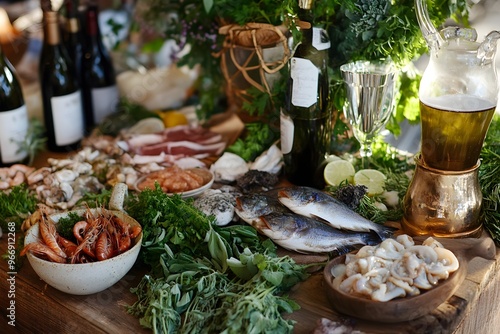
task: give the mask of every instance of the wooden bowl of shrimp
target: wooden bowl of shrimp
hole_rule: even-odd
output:
[[[25,253],[31,266],[41,279],[54,288],[69,294],[80,295],[88,295],[102,291],[110,287],[120,280],[132,267],[136,261],[139,253],[143,237],[140,225],[136,220],[121,211],[98,208],[99,209],[84,209],[48,215],[28,229],[25,235]],[[107,239],[96,237],[94,241],[89,237],[85,237],[77,245],[68,243],[60,240],[60,235],[54,232],[53,228],[57,229],[59,220],[64,217],[68,217],[71,212],[80,216],[91,215],[96,218],[104,215],[117,224],[106,229]],[[86,226],[80,222],[73,227],[76,234],[78,229],[84,230]],[[90,241],[96,243],[92,248],[88,247]],[[94,252],[95,259],[85,253]],[[119,233],[109,232],[113,229],[120,229]],[[115,248],[111,247],[111,243],[116,243]]]

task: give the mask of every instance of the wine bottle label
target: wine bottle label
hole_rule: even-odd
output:
[[[331,47],[331,43],[328,35],[325,29],[320,28],[316,27],[313,27],[312,42],[313,47],[320,51],[329,49]]]
[[[76,91],[76,92],[66,95],[51,98],[51,103],[53,116],[55,139],[56,145],[61,146],[72,144],[82,139],[84,135],[84,126],[82,105],[81,94],[80,90]]]
[[[119,99],[119,94],[117,85],[110,86],[101,88],[93,88],[91,92],[92,96],[93,115],[95,124],[99,124],[104,118],[114,112]]]
[[[317,102],[317,96],[319,80],[319,70],[310,60],[301,58],[293,57],[291,60],[291,72],[290,74],[293,81],[291,102],[295,106],[308,108]]]
[[[281,144],[281,150],[283,154],[287,154],[291,152],[293,147],[294,129],[294,125],[293,121],[289,115],[286,115],[281,109],[280,118],[280,122]]]
[[[26,158],[28,152],[24,150],[20,150],[20,143],[24,141],[26,137],[28,129],[28,120],[27,109],[25,105],[13,110],[0,112],[0,150],[2,159],[1,163],[8,164],[18,162]]]

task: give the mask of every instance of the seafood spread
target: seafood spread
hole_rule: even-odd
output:
[[[358,233],[341,231],[315,219],[292,213],[271,213],[261,217],[266,227],[260,229],[260,232],[270,238],[281,247],[301,253],[325,253],[337,251],[342,254],[351,247],[358,245],[376,244],[380,241],[377,236],[373,234],[360,232]]]
[[[20,185],[21,183],[26,182],[27,176],[33,172],[35,168],[20,164],[14,164],[13,166],[0,168],[0,190],[4,190],[14,186]]]
[[[363,217],[350,209],[344,204],[324,192],[308,187],[290,187],[279,191],[278,196],[280,202],[295,213],[310,217],[320,218],[324,220],[334,227],[343,230],[362,232],[374,231],[382,240],[392,236],[393,229],[373,222]]]
[[[90,210],[86,211],[81,221],[74,224],[73,231],[75,242],[61,236],[56,229],[56,225],[47,213],[41,209],[38,223],[41,240],[27,244],[22,250],[20,254],[23,257],[28,251],[38,257],[52,262],[63,263],[86,263],[106,260],[127,251],[133,244],[134,239],[143,231],[139,225],[131,226],[109,211],[103,210],[98,214],[94,215]]]
[[[390,238],[375,246],[364,246],[355,254],[347,254],[345,263],[334,266],[331,271],[334,278],[333,284],[342,292],[368,298],[377,301],[385,302],[400,297],[420,295],[422,291],[431,289],[437,285],[439,281],[447,279],[450,274],[459,269],[459,262],[457,257],[440,243],[431,237],[427,238],[421,245],[416,245],[411,237],[407,235],[401,235],[394,239]]]
[[[142,191],[147,188],[151,189],[155,189],[155,184],[157,181],[164,192],[171,193],[180,193],[199,188],[211,181],[213,176],[207,169],[201,168],[195,168],[183,169],[177,166],[172,166],[161,170],[150,173],[139,180],[137,184],[137,189]]]

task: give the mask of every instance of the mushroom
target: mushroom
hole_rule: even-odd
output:
[[[356,254],[356,258],[357,257],[363,258],[364,257],[373,255],[375,251],[376,247],[375,246],[371,246],[368,245],[361,247]],[[347,256],[346,259],[347,261]]]
[[[427,246],[434,248],[444,248],[444,246],[438,241],[431,237],[429,237],[423,241],[422,245]]]
[[[402,256],[398,253],[403,250],[404,250],[405,247],[394,239],[385,239],[380,245],[380,246],[376,248],[374,255],[378,256],[384,259],[392,260],[400,258]]]
[[[422,259],[425,263],[429,264],[437,261],[438,260],[438,256],[436,252],[433,248],[427,246],[419,245],[413,245],[415,246],[408,247],[405,252],[411,252],[417,255],[418,258]]]
[[[438,258],[439,262],[443,264],[445,269],[449,272],[453,272],[459,269],[459,262],[457,258],[453,252],[445,248],[439,248],[439,247],[434,249],[438,256]]]
[[[406,234],[401,234],[403,235],[398,235],[396,238],[396,240],[406,248],[407,248],[414,245],[415,244],[413,240],[410,236]]]
[[[407,293],[410,295],[417,295],[420,293],[419,289],[414,286],[410,285],[408,282],[398,279],[394,277],[388,277],[387,281],[392,283],[396,286],[402,288]]]
[[[405,290],[392,284],[390,284],[394,287],[391,289],[388,288],[388,284],[381,284],[379,289],[374,291],[371,296],[373,300],[384,302],[391,300],[398,297],[402,297],[406,295]]]
[[[430,290],[433,286],[429,281],[427,276],[427,272],[425,266],[422,265],[418,270],[418,272],[417,276],[413,281],[414,286],[420,289]]]
[[[340,283],[339,287],[339,291],[340,290],[344,292],[349,293],[353,292],[354,289],[353,288],[356,283],[362,276],[361,274],[355,274],[353,275],[348,277]]]

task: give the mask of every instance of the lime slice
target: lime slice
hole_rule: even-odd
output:
[[[371,196],[383,193],[384,191],[386,176],[381,172],[377,170],[373,169],[362,169],[357,172],[354,176],[354,185],[363,185],[367,187],[367,195]]]
[[[129,128],[128,132],[134,134],[147,134],[156,133],[164,130],[165,127],[163,122],[161,119],[154,117],[149,117],[151,118],[146,118],[141,120],[131,127]]]
[[[334,160],[329,162],[325,167],[324,172],[324,179],[327,184],[331,186],[337,186],[346,180],[350,183],[354,182],[353,181],[353,177],[355,174],[355,170],[352,164],[345,160],[337,159],[339,160]]]

